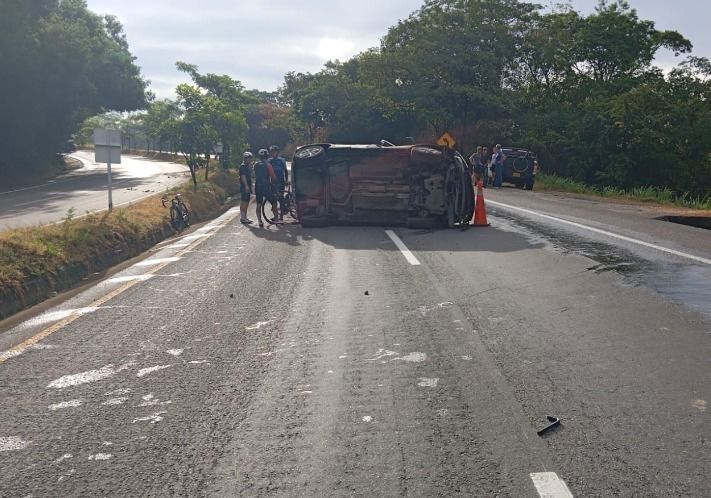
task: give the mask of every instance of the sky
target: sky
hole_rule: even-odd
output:
[[[130,47],[144,75],[151,83],[151,89],[160,98],[171,97],[176,84],[189,80],[175,69],[175,61],[182,61],[197,65],[202,73],[227,74],[243,83],[246,88],[270,91],[281,85],[286,72],[318,72],[329,59],[345,60],[369,48],[377,46],[389,28],[415,11],[423,4],[423,0],[250,0],[88,0],[89,9],[99,14],[111,14],[117,16],[124,26]],[[659,30],[677,30],[694,44],[694,55],[711,57],[711,36],[707,22],[711,15],[711,2],[704,0],[629,0],[630,5],[636,9],[640,18],[653,20]],[[683,59],[663,49],[657,56],[656,65],[668,70]],[[593,12],[598,0],[571,0],[573,7],[584,15]],[[537,0],[539,4],[550,5],[549,0]]]

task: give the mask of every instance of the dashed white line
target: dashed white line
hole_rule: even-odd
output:
[[[564,219],[523,208],[521,208],[494,201],[487,201],[487,203],[507,209],[517,211],[547,219],[575,227],[642,246],[673,255],[705,264],[711,265],[711,259],[693,255],[629,237]]]
[[[403,242],[392,230],[385,230],[385,232],[401,252],[405,258],[411,265],[415,266],[419,266],[420,264],[419,260],[416,258]]]
[[[555,472],[544,472],[542,473],[531,473],[530,476],[537,491],[541,498],[574,498],[564,481],[559,478]]]

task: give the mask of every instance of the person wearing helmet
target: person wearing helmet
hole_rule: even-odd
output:
[[[258,153],[259,161],[254,165],[255,181],[255,190],[257,205],[257,216],[260,228],[264,226],[262,218],[262,204],[267,201],[271,202],[274,218],[278,221],[276,197],[274,193],[274,187],[277,182],[277,178],[269,161],[269,152],[265,149],[260,149]]]
[[[279,219],[283,221],[283,212],[288,211],[288,207],[284,205],[284,198],[282,193],[285,190],[288,183],[288,173],[286,161],[283,157],[279,156],[279,147],[275,145],[269,146],[269,152],[271,157],[269,161],[276,176],[277,180],[275,185],[278,194],[279,208]]]
[[[240,219],[243,224],[250,224],[254,222],[247,217],[248,208],[252,193],[252,170],[253,154],[247,150],[243,155],[243,161],[239,168],[241,192],[240,215]]]

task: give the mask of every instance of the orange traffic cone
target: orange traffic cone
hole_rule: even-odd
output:
[[[477,190],[475,206],[475,211],[474,218],[472,226],[489,226],[487,219],[487,217],[483,193],[483,182],[479,181],[477,184]]]

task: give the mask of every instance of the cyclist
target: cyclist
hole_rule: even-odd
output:
[[[247,214],[252,192],[252,170],[253,154],[247,150],[243,155],[243,161],[239,168],[241,193],[240,214],[241,223],[246,224],[253,224],[252,220],[248,219]]]
[[[279,223],[276,206],[276,198],[274,188],[277,182],[277,178],[269,161],[269,152],[265,149],[260,149],[258,153],[259,161],[254,165],[255,181],[255,190],[257,205],[257,216],[260,228],[264,226],[262,218],[262,204],[267,201],[271,202],[275,221]]]
[[[288,183],[288,173],[286,161],[283,157],[279,156],[279,147],[275,145],[269,146],[269,152],[271,156],[269,161],[276,176],[276,183],[275,185],[277,192],[279,204],[279,220],[283,220],[283,213],[288,211],[288,206],[285,206],[284,198],[282,192],[285,190]]]

